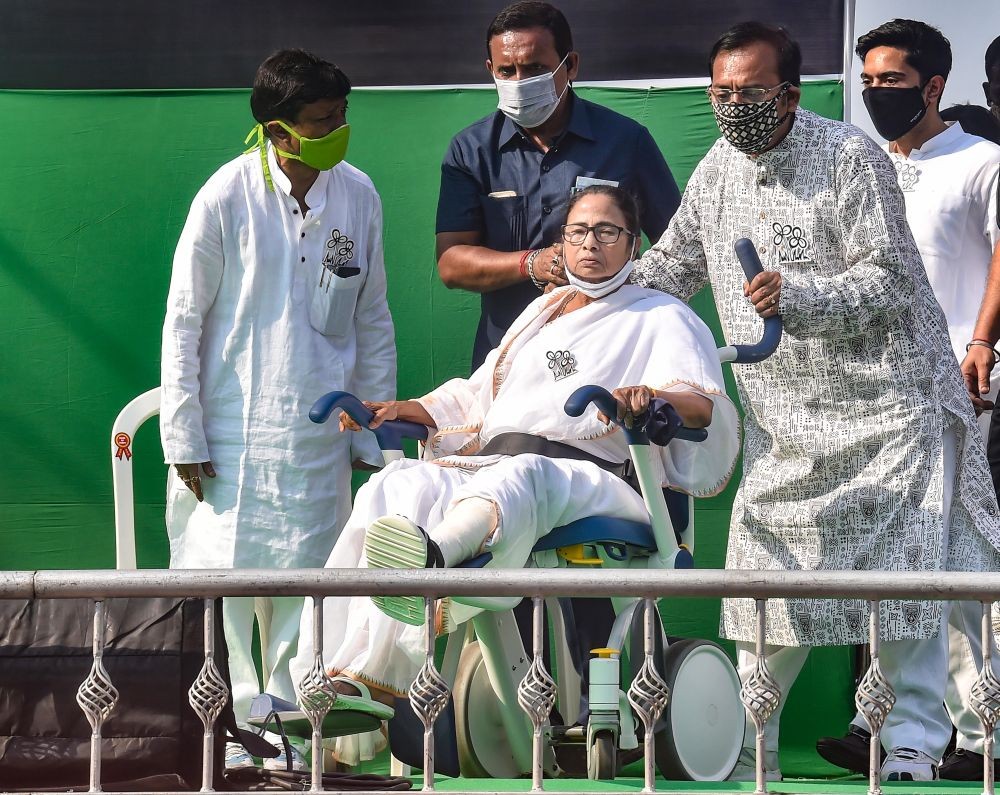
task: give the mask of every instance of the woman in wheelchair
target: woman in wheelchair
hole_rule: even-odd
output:
[[[568,285],[542,295],[519,316],[498,347],[469,379],[453,379],[418,400],[366,403],[374,413],[372,428],[387,420],[402,419],[426,425],[430,431],[422,460],[396,460],[359,490],[351,516],[327,563],[328,567],[420,568],[453,566],[488,549],[493,567],[524,567],[537,540],[554,528],[594,514],[648,522],[642,497],[616,473],[629,455],[623,432],[593,407],[576,419],[562,409],[568,396],[581,385],[597,384],[614,391],[620,420],[641,417],[654,397],[667,428],[712,426],[707,442],[678,441],[652,450],[662,485],[703,497],[720,491],[729,479],[739,450],[739,418],[726,394],[712,333],[684,303],[670,296],[627,283],[640,244],[636,202],[619,187],[591,186],[573,196],[562,232]],[[357,704],[370,698],[388,704],[406,692],[424,660],[422,597],[343,598],[343,605],[327,606],[324,633],[327,666],[337,675],[337,688]],[[477,611],[444,599],[439,607],[438,632],[449,632]],[[310,615],[305,614],[296,669],[307,671],[312,662]],[[358,430],[356,423],[342,413],[341,429]],[[359,751],[340,747],[340,756],[353,757]]]

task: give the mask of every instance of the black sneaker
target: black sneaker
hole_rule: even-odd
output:
[[[869,775],[869,754],[871,735],[867,729],[851,724],[846,735],[842,738],[826,737],[820,738],[816,744],[816,750],[823,759],[834,765],[865,776]],[[884,749],[880,749],[880,767],[886,756]]]
[[[939,778],[957,781],[982,781],[984,772],[983,755],[964,749],[957,749],[952,753],[946,756],[939,768]],[[996,760],[994,760],[994,769],[997,769]]]

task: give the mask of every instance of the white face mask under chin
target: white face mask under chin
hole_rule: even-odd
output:
[[[568,53],[553,72],[548,73],[520,80],[504,80],[494,77],[499,99],[497,108],[514,122],[523,128],[530,129],[540,126],[552,116],[569,87],[569,81],[559,95],[555,89],[554,74],[566,61]]]
[[[618,289],[627,281],[634,267],[634,262],[629,259],[618,273],[611,277],[599,282],[584,281],[574,274],[567,265],[565,272],[569,284],[588,297],[596,299],[604,297]]]

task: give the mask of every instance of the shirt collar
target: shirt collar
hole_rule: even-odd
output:
[[[586,140],[595,140],[590,112],[585,103],[579,100],[571,88],[567,91],[570,104],[570,117],[566,129],[560,134],[559,139],[570,133]],[[505,116],[498,139],[498,150],[502,149],[513,140],[524,135],[524,131],[509,118]]]
[[[958,137],[962,134],[963,130],[958,122],[946,122],[948,128],[924,142],[921,147],[912,149],[910,153],[910,158],[915,159],[921,159],[934,155],[940,150],[950,147]]]
[[[305,202],[311,212],[316,213],[322,211],[327,193],[327,183],[330,177],[330,170],[320,171],[315,181],[305,196]],[[291,182],[278,163],[272,144],[268,141],[266,142],[268,163],[273,183],[276,188],[291,199]]]

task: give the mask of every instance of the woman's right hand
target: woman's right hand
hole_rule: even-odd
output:
[[[383,422],[397,419],[399,411],[399,401],[362,401],[363,405],[373,412],[374,416],[367,428],[373,430],[379,427]],[[361,426],[350,417],[347,413],[342,411],[339,416],[339,428],[340,432],[349,431],[361,431]]]

